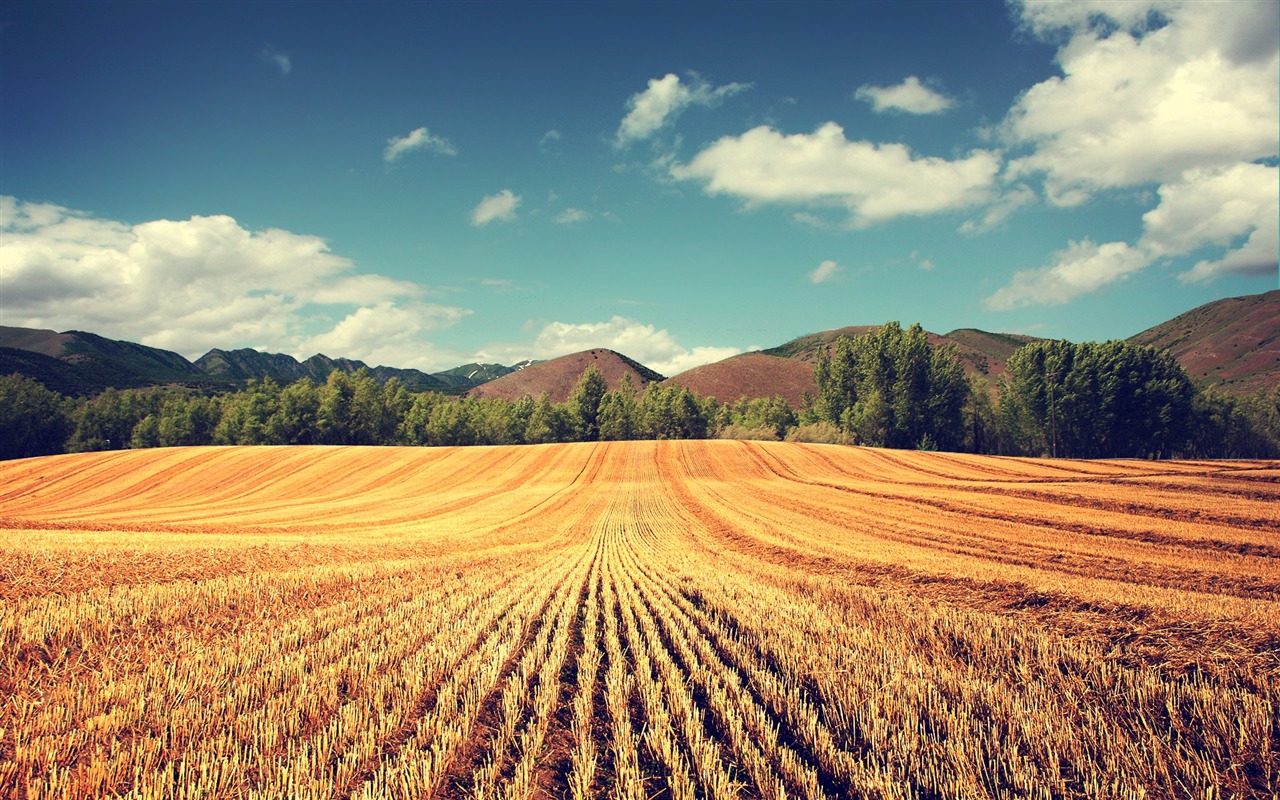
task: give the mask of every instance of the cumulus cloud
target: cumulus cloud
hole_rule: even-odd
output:
[[[638,361],[665,375],[671,376],[692,368],[724,359],[742,352],[740,348],[708,346],[685,347],[679,344],[668,330],[615,314],[609,321],[580,323],[550,322],[543,326],[532,343],[493,346],[478,354],[477,358],[484,361],[493,360],[506,364],[524,358],[547,359],[594,348],[612,349]]]
[[[446,138],[430,133],[427,127],[419,127],[404,136],[391,137],[387,141],[387,146],[384,151],[384,160],[388,163],[393,163],[407,153],[417,150],[426,150],[435,154],[453,156],[458,154],[454,145]]]
[[[1202,259],[1178,277],[1183,281],[1208,281],[1227,274],[1275,276],[1280,266],[1280,168],[1257,164],[1240,164],[1222,170],[1188,171],[1179,182],[1159,187],[1160,204],[1143,216],[1143,233],[1135,246],[1121,241],[1096,246],[1091,241],[1076,242],[1055,256],[1055,263],[1039,269],[1017,272],[1011,283],[984,300],[985,306],[994,311],[1022,306],[1059,304],[1109,285],[1161,259],[1187,256],[1211,250],[1217,257]]]
[[[954,162],[938,157],[916,157],[905,145],[849,141],[840,125],[829,121],[810,134],[784,134],[767,126],[759,126],[739,136],[725,136],[696,155],[687,165],[673,165],[669,173],[678,180],[702,180],[706,193],[738,196],[750,206],[771,203],[845,206],[854,227],[865,227],[902,216],[931,214],[955,210],[987,202],[993,195],[1000,162],[998,154],[980,150]]]
[[[870,103],[875,113],[898,112],[923,115],[939,114],[953,108],[956,104],[952,98],[923,84],[918,77],[911,75],[898,85],[882,87],[864,85],[855,91],[855,98]]]
[[[453,325],[471,312],[467,309],[421,302],[399,303],[385,301],[355,309],[329,330],[304,339],[298,347],[304,352],[359,354],[350,356],[374,365],[385,365],[403,368],[423,364],[437,365],[459,357],[449,355],[431,344],[424,336],[430,332]]]
[[[522,201],[522,196],[514,194],[510,189],[504,189],[496,194],[484,197],[471,213],[471,221],[473,226],[482,226],[494,221],[510,222],[516,218],[516,211]]]
[[[1112,242],[1099,245],[1087,239],[1079,242],[1074,241],[1065,249],[1055,254],[1053,263],[1043,268],[1017,272],[1009,285],[1000,289],[982,301],[987,310],[1005,310],[1032,305],[1053,305],[1065,303],[1079,296],[1120,280],[1132,273],[1147,266],[1151,260],[1149,254],[1124,242]]]
[[[818,265],[815,269],[808,273],[808,277],[811,283],[816,285],[828,282],[833,280],[841,274],[842,269],[834,260],[825,260]]]
[[[156,220],[133,225],[95,217],[52,204],[31,203],[0,197],[0,282],[4,286],[3,325],[59,329],[76,328],[172,350],[194,359],[213,347],[252,347],[307,358],[309,342],[330,342],[344,347],[328,354],[367,360],[385,355],[388,365],[427,368],[432,347],[419,334],[457,321],[467,310],[425,303],[426,286],[358,271],[350,260],[332,253],[323,238],[277,229],[251,231],[226,215],[195,216],[187,220]],[[375,330],[362,340],[357,322],[372,317],[405,319],[407,314],[418,320],[398,340]]]
[[[1105,286],[1162,259],[1206,256],[1178,276],[1184,281],[1205,281],[1227,274],[1275,276],[1280,256],[1278,225],[1280,186],[1275,160],[1280,132],[1280,42],[1273,33],[1280,20],[1280,4],[1265,2],[1202,3],[1177,0],[1118,2],[1091,1],[1070,3],[1026,3],[1016,6],[1024,26],[1034,34],[1063,39],[1057,58],[1062,74],[1037,84],[1019,98],[1002,125],[1007,143],[1031,151],[1009,162],[1006,180],[1042,175],[1048,201],[1065,206],[1087,203],[1100,190],[1155,185],[1159,203],[1143,215],[1143,233],[1136,243],[1073,243],[1046,267],[1016,273],[1010,284],[985,299],[989,309],[1062,302]],[[975,228],[982,228],[1003,209],[997,204]]]
[[[1277,3],[1244,1],[1231,3],[1161,2],[1028,3],[1020,7],[1025,22],[1036,32],[1068,29],[1071,39],[1058,50],[1057,61],[1062,73],[1030,88],[1017,100],[1003,124],[1003,135],[1012,146],[1029,146],[1033,152],[1010,161],[1010,175],[1043,174],[1048,198],[1062,205],[1080,204],[1097,190],[1179,180],[1186,170],[1219,168],[1276,154],[1280,128],[1280,41],[1275,38]]]
[[[627,102],[628,112],[621,122],[615,138],[615,143],[619,148],[649,137],[670,123],[690,105],[715,106],[725,98],[750,88],[750,84],[733,83],[715,87],[695,76],[687,84],[672,72],[659,79],[650,79],[645,90],[634,95]]]
[[[1280,250],[1280,168],[1257,164],[1239,164],[1223,170],[1197,170],[1186,173],[1181,181],[1159,187],[1160,204],[1143,216],[1144,231],[1140,244],[1155,256],[1184,255],[1209,247],[1224,251],[1220,258],[1202,260],[1181,276],[1183,280],[1206,280],[1228,273],[1264,276],[1276,274]]]

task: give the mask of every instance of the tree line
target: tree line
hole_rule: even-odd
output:
[[[796,410],[780,398],[719,402],[679,386],[652,383],[640,391],[628,378],[612,391],[594,366],[585,371],[568,400],[553,403],[547,395],[510,400],[408,391],[394,378],[381,384],[366,368],[352,374],[333,372],[323,384],[306,378],[283,386],[271,380],[250,381],[242,390],[212,395],[177,389],[109,389],[92,398],[67,398],[18,373],[0,378],[0,459],[97,450],[194,445],[498,445],[607,440],[724,438],[788,440],[997,454],[1070,457],[1215,458],[1280,457],[1280,388],[1244,398],[1196,387],[1169,353],[1121,342],[1083,343],[1048,341],[1025,345],[1010,358],[994,392],[986,379],[967,377],[953,348],[931,348],[921,327],[889,323],[863,337],[837,339],[815,364],[818,393]]]

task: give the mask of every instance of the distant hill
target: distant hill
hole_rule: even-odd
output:
[[[731,357],[722,361],[694,368],[667,379],[664,383],[682,386],[701,396],[714,397],[722,402],[731,403],[743,397],[750,399],[780,397],[787,401],[793,408],[799,408],[806,393],[813,397],[817,397],[817,388],[814,376],[814,365],[806,360],[771,355],[761,352],[752,352]]]
[[[96,334],[79,331],[58,332],[23,328],[0,327],[0,347],[7,351],[0,359],[0,373],[22,372],[66,394],[94,394],[110,386],[121,389],[165,384],[208,385],[222,382],[205,373],[179,354],[130,342],[111,340]]]
[[[1035,337],[1015,334],[993,333],[975,329],[958,329],[937,338],[941,344],[950,344],[954,346],[968,373],[981,375],[993,381],[1005,372],[1005,361],[1017,350],[1028,343],[1044,340]],[[932,334],[929,339],[934,343]]]
[[[317,354],[301,362],[289,355],[266,353],[251,349],[211,350],[193,363],[173,352],[83,332],[0,327],[0,376],[20,372],[65,395],[93,395],[110,386],[120,389],[160,385],[178,385],[210,389],[235,388],[250,379],[270,379],[284,385],[306,377],[321,383],[334,371],[353,373],[367,365],[360,361]],[[1195,381],[1241,395],[1280,385],[1280,289],[1261,294],[1214,301],[1129,338],[1129,342],[1170,350]],[[638,391],[664,376],[613,350],[593,349],[542,362],[526,361],[510,366],[474,363],[435,373],[381,366],[369,368],[379,382],[397,378],[407,389],[512,399],[547,392],[556,403],[567,399],[587,365],[595,363],[613,389],[625,374],[631,374]],[[863,325],[817,332],[757,353],[744,354],[678,374],[669,381],[728,403],[743,397],[783,397],[798,408],[805,391],[817,395],[812,370],[819,354],[841,336],[857,337],[875,330],[879,326]],[[1003,373],[1007,359],[1019,348],[1040,338],[959,328],[946,334],[927,333],[931,346],[953,345],[967,372],[994,382]]]
[[[563,402],[568,399],[583,373],[593,364],[600,371],[610,390],[620,386],[624,375],[630,375],[637,391],[642,391],[649,383],[663,380],[664,376],[621,354],[607,349],[592,349],[533,364],[468,390],[465,394],[472,397],[489,397],[514,400],[527,396],[539,397],[545,391],[552,402]]]
[[[471,385],[433,375],[412,369],[399,369],[381,366],[369,368],[364,362],[343,358],[334,359],[320,353],[300,362],[286,354],[263,353],[252,349],[240,349],[229,351],[214,349],[197,359],[195,365],[206,374],[236,381],[270,378],[279,384],[289,384],[307,377],[318,383],[324,383],[330,374],[336,371],[352,374],[366,367],[381,383],[395,378],[410,391],[445,391],[466,389]]]
[[[451,373],[435,375],[416,370],[379,366],[370,368],[362,361],[317,354],[301,362],[289,355],[260,352],[252,349],[211,350],[192,363],[178,353],[79,331],[56,331],[0,326],[0,376],[17,372],[38,380],[46,387],[67,395],[95,395],[110,386],[119,389],[176,384],[196,388],[220,389],[233,388],[251,379],[271,379],[283,386],[306,377],[322,384],[334,370],[350,374],[366,367],[381,383],[396,377],[410,391],[439,391],[459,394],[482,380]],[[491,371],[478,376],[484,380],[494,371],[516,369],[487,364]]]
[[[1224,299],[1208,303],[1131,337],[1128,341],[1169,350],[1199,385],[1214,385],[1233,393],[1251,393],[1280,386],[1280,289],[1260,294]]]
[[[525,360],[513,365],[469,363],[433,374],[437,377],[455,382],[459,385],[470,387],[491,381],[539,362],[532,360]]]

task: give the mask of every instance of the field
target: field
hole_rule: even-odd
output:
[[[84,454],[0,463],[0,797],[489,798],[1183,798],[1276,797],[1280,772],[1280,462],[1043,461],[792,444],[712,441],[551,445],[498,448],[188,448]]]

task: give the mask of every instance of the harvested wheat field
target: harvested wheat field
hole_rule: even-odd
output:
[[[0,464],[0,797],[330,798],[1174,798],[1275,797],[1280,775],[1280,462],[1045,461],[790,444],[698,441],[471,448],[190,448],[59,456]]]

